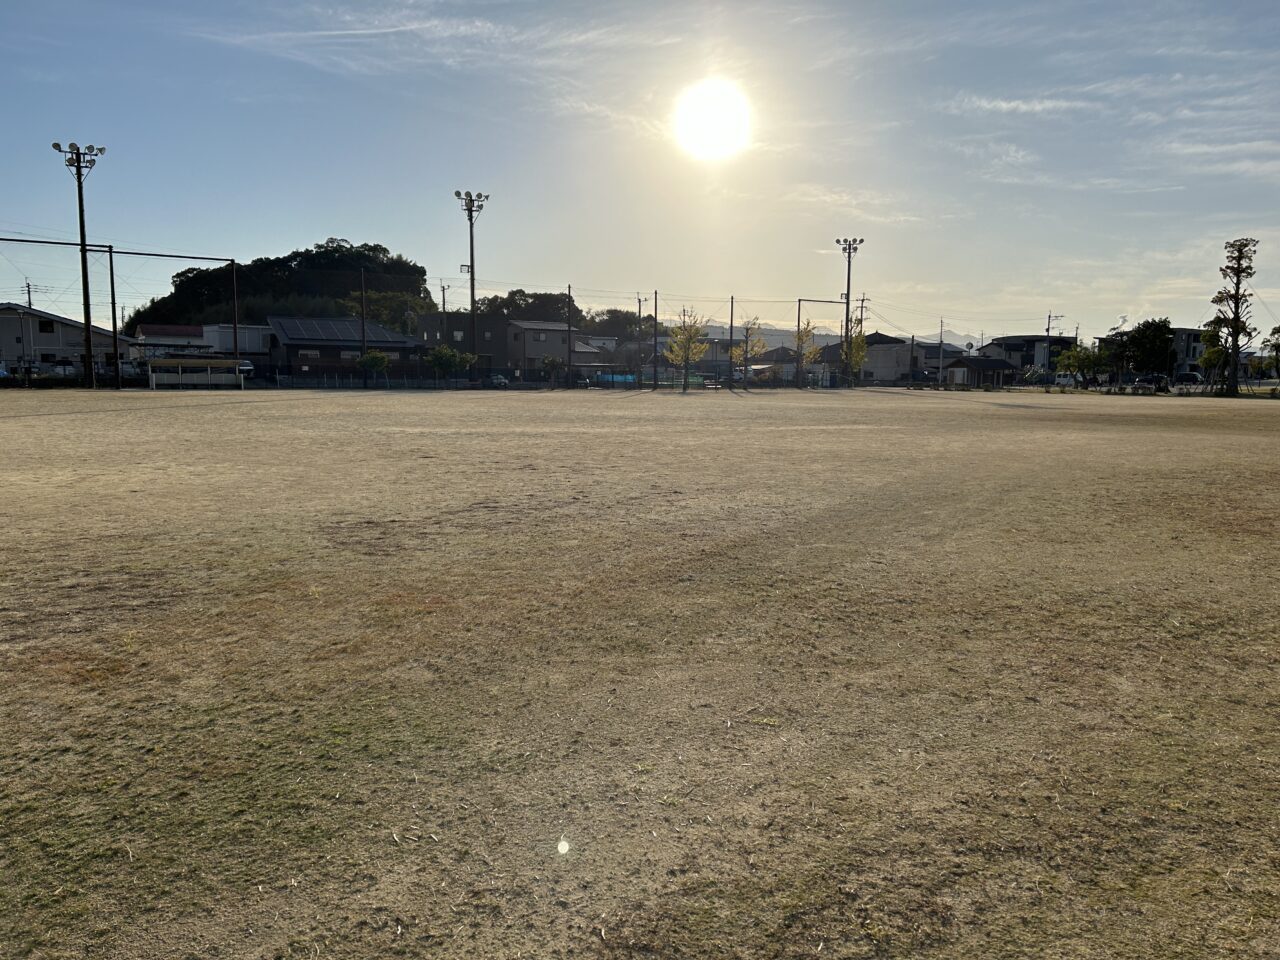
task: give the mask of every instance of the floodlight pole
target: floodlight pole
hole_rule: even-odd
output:
[[[82,149],[72,141],[64,151],[60,143],[54,142],[53,149],[64,156],[65,164],[75,178],[77,193],[84,329],[84,386],[91,389],[97,384],[93,364],[91,313],[87,256],[88,248],[86,232],[83,182],[88,173],[96,164],[97,154],[105,152],[105,148],[99,152],[92,144]]]
[[[851,360],[853,331],[851,312],[851,274],[852,260],[865,240],[857,238],[838,238],[836,242],[843,252],[846,262],[846,286],[844,296],[845,311],[842,345],[841,367],[846,381],[846,386],[853,386],[853,373]]]
[[[454,196],[459,201],[468,221],[469,243],[469,268],[471,338],[472,348],[478,359],[478,329],[476,307],[475,237],[474,229],[475,221],[490,196],[478,191],[455,191]]]

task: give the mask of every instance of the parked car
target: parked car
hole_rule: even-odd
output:
[[[246,379],[251,379],[254,375],[255,368],[252,362],[247,360],[241,360],[238,365],[237,372]]]
[[[1204,381],[1203,375],[1195,371],[1177,374],[1174,381],[1175,385],[1202,385]]]
[[[506,389],[509,385],[509,380],[504,376],[499,374],[495,374],[487,377],[487,387],[497,389]]]
[[[1076,375],[1072,373],[1059,372],[1055,374],[1054,385],[1060,387],[1074,387],[1077,383],[1077,379]]]
[[[1169,380],[1167,376],[1160,374],[1147,374],[1138,377],[1135,382],[1137,385],[1150,387],[1157,392],[1168,392],[1169,388]]]
[[[581,374],[577,374],[574,379],[573,386],[581,388],[587,388],[591,386],[589,378]]]

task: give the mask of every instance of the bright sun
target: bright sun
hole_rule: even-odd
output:
[[[672,122],[675,139],[683,150],[698,160],[717,161],[730,158],[749,146],[751,130],[751,110],[749,101],[739,86],[728,80],[712,77],[685,88],[676,101]]]

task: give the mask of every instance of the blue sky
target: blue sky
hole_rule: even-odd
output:
[[[441,2],[36,2],[9,0],[0,9],[0,72],[7,95],[0,233],[62,238],[75,236],[73,183],[48,146],[51,141],[108,144],[109,153],[87,181],[91,239],[250,260],[336,236],[383,243],[421,262],[462,303],[466,225],[451,195],[455,188],[485,189],[494,198],[478,224],[478,275],[482,289],[573,287],[586,303],[627,306],[629,291],[662,288],[664,312],[686,305],[723,319],[729,294],[748,299],[742,309],[781,324],[794,317],[793,297],[839,297],[844,271],[831,239],[844,234],[868,238],[855,266],[855,289],[872,297],[870,328],[931,333],[945,314],[948,328],[989,335],[1033,330],[1051,310],[1092,336],[1124,316],[1165,316],[1189,326],[1206,318],[1224,242],[1244,234],[1260,238],[1257,321],[1269,330],[1280,302],[1280,16],[1273,2],[881,2],[711,3]],[[753,147],[718,165],[691,160],[670,141],[667,119],[681,89],[711,74],[735,80],[753,102]],[[13,299],[28,276],[45,306],[78,316],[74,254],[0,244],[0,298]],[[121,300],[135,304],[166,289],[166,276],[183,265],[128,262],[119,267]],[[105,297],[105,274],[94,264],[95,304]]]

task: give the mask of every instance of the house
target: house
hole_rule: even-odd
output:
[[[210,345],[214,354],[226,357],[233,357],[236,352],[236,341],[238,336],[239,357],[257,363],[266,364],[270,359],[272,330],[269,325],[246,324],[242,323],[238,325],[238,330],[229,323],[204,325],[204,341]]]
[[[1077,338],[1065,336],[1046,336],[1042,334],[997,336],[979,348],[979,354],[986,357],[1005,360],[1020,370],[1034,365],[1051,373],[1056,367],[1056,357],[1063,351],[1077,344]]]
[[[13,376],[28,370],[37,375],[60,372],[76,376],[83,376],[84,322],[16,303],[0,303],[0,366]],[[93,362],[99,373],[113,368],[113,335],[111,330],[92,325],[91,330]],[[119,333],[120,352],[126,356],[134,338]]]
[[[136,343],[134,353],[140,359],[150,359],[177,356],[214,355],[214,347],[205,338],[205,326],[197,324],[144,324],[135,327]]]
[[[1018,368],[1008,361],[1001,358],[978,356],[965,356],[949,361],[944,368],[946,382],[974,387],[990,386],[994,388],[1001,388],[1014,382],[1019,372]]]
[[[965,356],[965,349],[948,343],[928,342],[917,341],[917,346],[921,353],[921,369],[926,379],[936,382],[940,379],[939,375],[940,363],[939,358],[941,354],[941,364],[944,369],[947,363]]]
[[[322,374],[354,373],[364,345],[370,350],[377,350],[389,356],[391,373],[406,372],[417,374],[417,361],[422,352],[423,341],[394,332],[374,322],[365,323],[364,337],[362,342],[361,321],[355,317],[327,318],[268,317],[268,325],[271,331],[269,349],[270,362],[280,372],[298,376],[318,376]]]
[[[607,367],[600,349],[580,339],[580,331],[567,322],[514,320],[489,320],[503,326],[503,334],[491,353],[492,367],[510,370],[523,378],[536,379],[542,375],[547,357],[554,357],[566,364],[570,361],[569,350],[569,338],[573,336],[572,363],[575,370],[601,369]]]
[[[873,331],[866,335],[867,350],[859,375],[860,381],[886,384],[903,383],[920,376],[924,366],[925,347],[923,343]],[[841,344],[835,343],[823,348],[821,358],[831,372],[838,374],[841,368]]]

